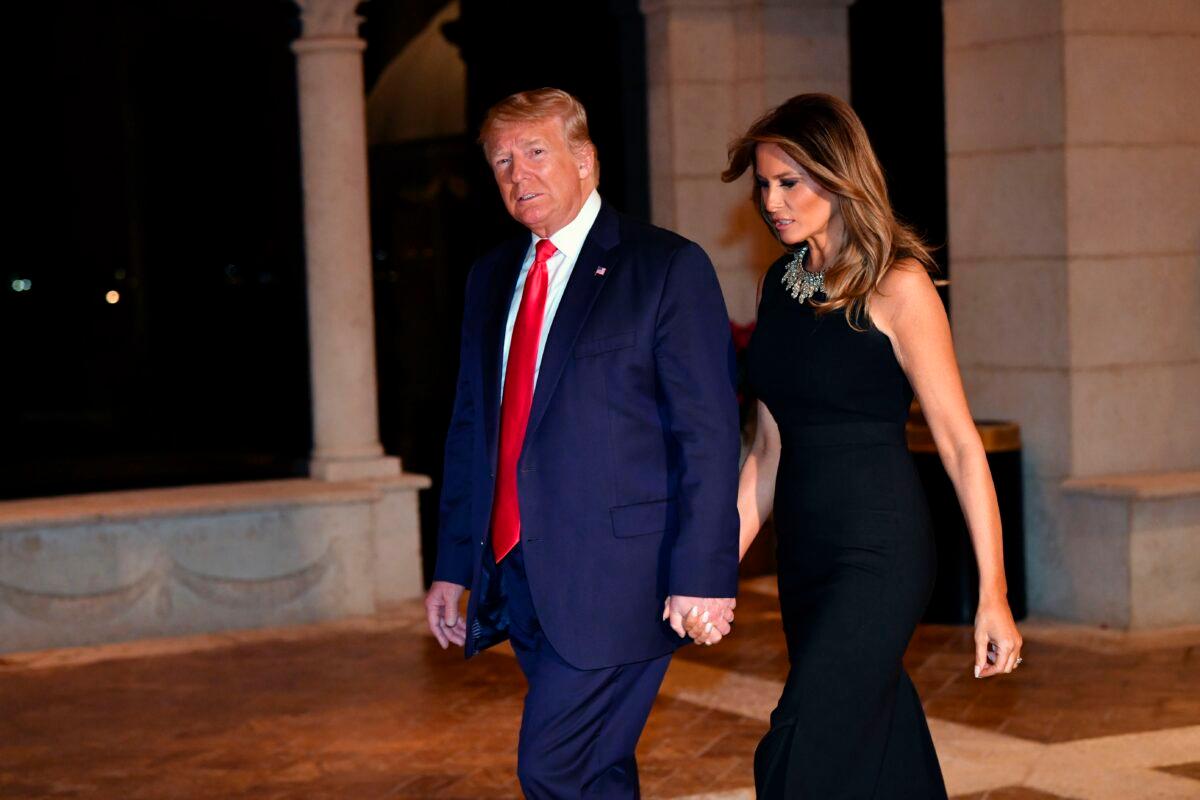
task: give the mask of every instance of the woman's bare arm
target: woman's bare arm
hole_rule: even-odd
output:
[[[982,677],[1013,670],[1022,643],[1008,606],[999,509],[985,451],[969,410],[953,348],[947,315],[931,279],[918,264],[901,262],[889,270],[871,304],[872,322],[890,338],[898,361],[914,388],[946,471],[955,488],[972,539],[980,576],[980,600],[976,623],[976,665]],[[995,665],[989,665],[986,658],[989,640],[998,650]]]

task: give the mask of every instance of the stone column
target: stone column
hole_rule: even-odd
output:
[[[362,0],[298,0],[304,32],[292,45],[297,60],[303,178],[314,443],[310,472],[315,479],[349,480],[395,476],[400,473],[399,459],[384,456],[379,440],[367,180],[364,94],[361,53],[366,44],[356,35],[361,19],[354,11]]]
[[[1030,607],[1034,613],[1125,626],[1188,621],[1149,595],[1182,597],[1190,581],[1193,623],[1200,622],[1200,556],[1200,498],[1188,473],[1200,465],[1200,273],[1200,3],[1107,0],[944,0],[950,244],[954,335],[974,415],[1012,419],[1022,425],[1026,459],[1025,494]],[[1182,503],[1170,523],[1134,530],[1128,520],[1142,517],[1103,488],[1089,501],[1088,482],[1113,473],[1139,473],[1131,498],[1153,497],[1160,513],[1172,502]]]
[[[753,319],[757,278],[780,251],[748,201],[750,178],[731,186],[720,183],[728,143],[769,107],[802,92],[825,91],[849,99],[847,0],[641,0],[646,21],[652,220],[701,244],[714,261],[733,320],[743,323]]]

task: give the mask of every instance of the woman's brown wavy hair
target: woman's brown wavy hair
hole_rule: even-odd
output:
[[[932,273],[936,268],[928,247],[912,229],[895,218],[889,199],[883,172],[859,118],[847,103],[831,95],[814,93],[795,96],[756,120],[745,134],[729,145],[727,169],[722,173],[723,182],[732,182],[754,166],[756,147],[760,144],[775,144],[800,165],[817,183],[836,196],[843,222],[844,239],[832,263],[825,268],[825,301],[812,301],[819,314],[841,309],[854,328],[864,315],[869,319],[870,298],[889,268],[898,260],[912,258]],[[770,229],[778,236],[762,203],[762,194],[756,183],[751,198]]]

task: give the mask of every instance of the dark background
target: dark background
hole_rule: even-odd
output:
[[[302,474],[310,442],[304,285],[294,66],[288,46],[299,28],[291,5],[220,0],[202,3],[50,2],[23,9],[30,18],[13,27],[39,40],[27,74],[8,78],[24,87],[17,163],[10,165],[18,211],[0,277],[0,336],[7,356],[0,402],[0,493],[7,497],[167,484]],[[12,292],[12,280],[31,280],[31,291]],[[105,302],[109,291],[120,292],[119,303]]]
[[[164,3],[145,0],[78,0],[25,7],[15,29],[38,32],[31,68],[9,80],[22,113],[9,184],[19,203],[0,275],[0,334],[6,366],[0,393],[0,498],[126,488],[305,475],[311,443],[301,192],[294,59],[288,45],[299,33],[298,10],[287,0]],[[463,283],[472,260],[518,229],[506,216],[472,135],[372,147],[370,158],[381,425],[384,449],[402,457],[407,470],[435,476],[421,503],[426,559],[432,558],[441,452],[454,386]],[[644,28],[636,0],[546,4],[515,26],[507,3],[463,0],[461,18],[444,31],[467,63],[467,129],[476,130],[488,106],[513,91],[547,85],[565,88],[585,102],[601,157],[604,197],[628,214],[649,218]],[[939,0],[860,0],[850,8],[852,97],[886,168],[896,209],[937,245],[946,238],[941,19]],[[442,1],[374,2],[363,5],[367,88],[442,6]],[[30,291],[12,291],[13,281],[30,280]],[[553,57],[534,57],[543,42]]]

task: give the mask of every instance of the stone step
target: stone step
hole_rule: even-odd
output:
[[[1068,479],[1063,484],[1066,536],[1079,547],[1072,548],[1079,556],[1067,565],[1080,612],[1078,621],[1103,624],[1119,628],[1138,629],[1200,624],[1200,471],[1171,471]]]

